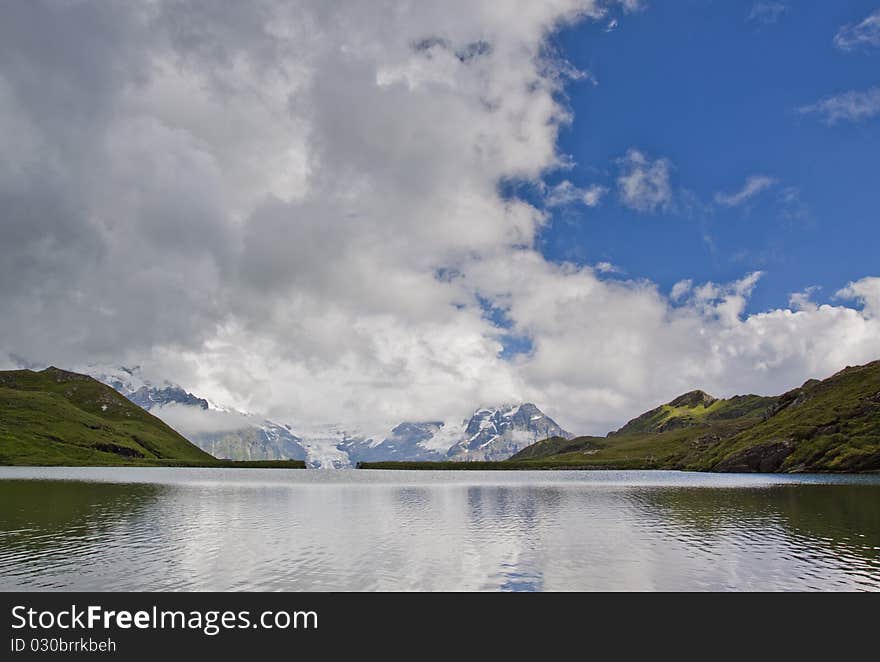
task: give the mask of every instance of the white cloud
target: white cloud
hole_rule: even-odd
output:
[[[152,409],[151,413],[164,421],[185,436],[189,436],[210,433],[219,433],[235,431],[261,424],[261,419],[246,415],[241,413],[211,409],[204,410],[197,407],[182,405],[171,403]]]
[[[880,318],[880,277],[868,277],[860,280],[850,283],[836,293],[837,297],[847,300],[855,300],[863,305],[865,315],[874,318]]]
[[[658,158],[652,161],[647,155],[636,149],[630,149],[624,157],[618,160],[621,172],[618,178],[618,190],[622,203],[626,206],[641,212],[667,211],[672,207],[673,195],[670,181],[672,165],[668,159]]]
[[[594,268],[597,272],[605,274],[619,274],[624,271],[612,263],[605,261],[595,263]]]
[[[818,309],[818,305],[811,300],[813,296],[820,288],[817,286],[809,286],[802,291],[790,294],[789,303],[790,308],[796,311],[814,311]]]
[[[722,396],[754,392],[769,394],[782,392],[810,378],[828,376],[847,364],[866,363],[880,356],[880,320],[867,305],[862,312],[846,306],[821,305],[812,310],[777,309],[758,313],[746,313],[749,297],[761,276],[756,272],[730,284],[684,282],[674,287],[677,306],[659,292],[654,284],[643,281],[601,281],[586,269],[548,264],[535,255],[522,254],[504,264],[486,263],[478,275],[495,296],[509,297],[509,314],[518,331],[533,337],[534,350],[518,364],[527,394],[547,404],[547,412],[576,431],[598,433],[614,427],[623,420],[695,387]],[[871,278],[852,285],[844,294],[859,292],[867,299],[876,291]]]
[[[460,420],[477,403],[532,400],[574,432],[599,432],[684,390],[700,386],[721,395],[750,391],[775,392],[880,354],[877,308],[868,278],[843,289],[866,303],[746,314],[748,297],[757,275],[729,284],[677,285],[673,303],[650,282],[607,277],[607,268],[553,264],[534,249],[547,214],[523,201],[502,198],[499,182],[524,179],[535,186],[564,160],[557,151],[558,131],[573,119],[561,101],[566,67],[547,58],[547,39],[559,25],[590,15],[607,19],[603,6],[584,0],[521,3],[515,12],[497,2],[346,4],[262,0],[252,3],[173,2],[129,3],[13,3],[0,23],[0,194],[4,235],[0,248],[0,351],[63,365],[137,363],[209,400],[304,427],[334,422],[378,435],[404,419]],[[619,192],[623,204],[648,212],[672,209],[671,162],[632,149],[620,163]],[[500,338],[507,332],[531,338],[535,350],[505,361]],[[512,329],[500,328],[483,313],[484,300],[505,311]]]
[[[781,2],[773,2],[762,1],[754,3],[747,17],[747,21],[765,24],[775,24],[787,10],[787,6]]]
[[[863,91],[855,90],[824,98],[816,103],[801,107],[798,111],[803,114],[818,114],[824,117],[826,123],[833,125],[841,121],[857,121],[866,120],[880,114],[880,87],[874,87]]]
[[[836,47],[845,51],[850,51],[869,46],[880,46],[880,8],[859,22],[842,26],[836,34],[833,41]]]
[[[670,301],[676,302],[681,300],[689,293],[690,293],[693,287],[693,281],[690,279],[684,279],[675,283],[670,293]]]
[[[438,270],[460,271],[473,256],[501,254],[531,245],[545,214],[525,203],[499,197],[499,180],[522,178],[535,182],[558,162],[556,133],[571,117],[557,96],[572,70],[546,55],[546,37],[559,25],[605,11],[591,0],[525,3],[515,12],[491,2],[425,3],[413,12],[406,2],[375,6],[263,0],[243,6],[202,2],[23,4],[5,11],[0,33],[0,202],[4,211],[4,240],[0,246],[0,303],[9,322],[1,326],[0,347],[60,365],[138,361],[160,363],[167,376],[212,399],[248,411],[271,410],[301,421],[385,424],[406,417],[460,415],[475,402],[511,393],[513,377],[499,357],[498,329],[484,318],[478,300],[457,281],[437,279]],[[585,202],[597,202],[598,190],[584,190]]]
[[[742,205],[760,193],[775,185],[776,180],[770,177],[761,175],[754,175],[748,177],[745,183],[741,189],[734,193],[727,194],[719,192],[715,196],[715,202],[721,205],[733,207]]]
[[[597,184],[593,184],[585,188],[580,188],[574,185],[569,180],[565,180],[548,190],[545,196],[545,204],[549,207],[560,207],[579,203],[589,207],[596,207],[607,192],[607,188]]]

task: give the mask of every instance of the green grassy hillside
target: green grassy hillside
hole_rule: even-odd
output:
[[[637,417],[606,437],[581,437],[570,440],[548,439],[530,446],[511,458],[510,462],[525,462],[536,468],[657,468],[749,472],[804,471],[880,471],[880,365],[879,361],[864,366],[849,368],[823,381],[811,380],[801,387],[778,397],[738,396],[728,399],[717,399],[700,391],[693,391]]]
[[[215,465],[215,459],[191,443],[160,420],[132,403],[113,389],[87,376],[64,371],[53,367],[39,372],[27,370],[0,371],[0,465]]]
[[[612,435],[624,435],[666,432],[679,429],[714,425],[737,420],[758,418],[775,403],[776,398],[751,395],[733,397],[729,399],[717,399],[701,391],[697,390],[685,394],[630,421]]]
[[[605,438],[599,437],[582,436],[572,439],[568,439],[561,437],[553,437],[533,443],[520,451],[506,462],[517,461],[536,460],[542,458],[575,452],[585,453],[589,451],[594,451],[604,447]]]
[[[711,447],[694,463],[694,467],[719,471],[859,471],[880,470],[880,360],[864,366],[850,367],[823,381],[811,380],[803,386],[780,396],[763,421],[742,432]]]

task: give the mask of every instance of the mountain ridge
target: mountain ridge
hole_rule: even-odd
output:
[[[348,459],[361,463],[353,449],[370,449],[400,462],[447,469],[456,466],[526,468],[654,468],[733,472],[880,471],[880,360],[861,366],[850,366],[823,380],[812,379],[778,396],[743,395],[720,399],[695,389],[634,418],[604,437],[573,437],[531,403],[479,408],[457,428],[448,428],[440,421],[404,422],[394,427],[389,436],[379,442],[332,429],[338,447],[348,448]],[[38,372],[29,369],[0,372],[0,464],[144,464],[170,462],[217,466],[218,461],[111,386],[85,375],[50,367]],[[139,384],[133,392],[148,396],[144,405],[154,409],[171,404],[203,412],[205,400],[168,383],[151,391],[147,384]],[[304,447],[309,441],[296,436],[287,426],[261,427],[265,435],[289,436]],[[545,431],[558,433],[535,441],[529,438]],[[433,461],[404,459],[409,456],[428,455]],[[343,466],[330,457],[320,466]],[[444,454],[438,446],[457,438]],[[255,441],[258,454],[267,452]]]
[[[543,440],[511,457],[512,462],[529,462],[531,468],[654,468],[733,472],[880,471],[880,360],[860,366],[850,366],[823,380],[811,379],[779,396],[736,396],[720,400],[700,391],[692,391],[644,413],[604,437],[580,437],[570,440],[555,438]]]
[[[477,410],[466,425],[462,439],[447,451],[447,458],[454,460],[469,461],[491,461],[507,459],[534,442],[549,436],[558,436],[564,438],[570,438],[575,436],[565,430],[532,403],[523,403],[518,405],[504,405],[494,408],[482,408]]]
[[[563,429],[532,403],[480,406],[458,426],[442,421],[402,421],[381,439],[369,437],[332,425],[321,426],[320,433],[297,431],[268,419],[236,428],[183,433],[195,444],[215,457],[236,460],[265,460],[288,459],[307,460],[311,466],[341,468],[371,461],[445,461],[451,459],[473,461],[505,459],[530,443],[548,434],[573,435]],[[206,412],[223,409],[165,379],[160,386],[142,376],[140,366],[130,367],[89,366],[90,374],[111,386],[137,404],[161,417],[171,418],[162,408],[170,406],[197,407]]]
[[[506,459],[522,448],[548,434],[572,436],[531,402],[477,407],[471,416],[455,426],[441,421],[405,421],[394,427],[389,435],[380,441],[370,438],[352,436],[339,443],[336,448],[348,454],[352,463],[398,461],[402,462],[495,461]]]

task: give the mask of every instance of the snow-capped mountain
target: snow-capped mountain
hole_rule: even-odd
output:
[[[288,427],[280,425],[269,420],[265,420],[259,424],[250,425],[234,430],[195,433],[189,435],[190,440],[198,446],[215,457],[223,459],[242,460],[282,460],[286,459],[307,460],[307,449],[302,444],[302,439],[292,433]]]
[[[135,403],[158,416],[204,450],[218,458],[240,460],[264,460],[291,459],[306,460],[311,467],[344,468],[360,462],[399,461],[439,461],[447,459],[461,461],[504,460],[532,443],[552,436],[573,437],[531,403],[479,408],[471,417],[457,424],[438,421],[402,422],[385,435],[369,436],[335,425],[324,425],[294,432],[290,426],[243,413],[218,407],[170,382],[155,383],[145,378],[140,368],[89,366],[80,370],[111,386]]]
[[[458,461],[499,460],[506,459],[532,443],[553,436],[574,437],[531,403],[478,409],[471,418],[458,425],[449,425],[436,421],[402,423],[393,429],[390,435],[381,441],[363,437],[345,439],[336,447],[348,455],[352,463],[390,461],[440,461],[450,459]]]
[[[438,461],[444,459],[448,446],[437,448],[437,441],[444,431],[444,422],[404,422],[392,429],[390,436],[378,442],[371,439],[355,438],[343,440],[336,447],[345,452],[353,463],[364,461],[368,462],[385,461]]]
[[[171,404],[177,404],[198,407],[206,411],[209,407],[208,400],[197,397],[178,386],[170,385],[163,387],[142,386],[135,392],[126,394],[129,400],[148,411],[156,407]]]
[[[261,420],[254,416],[210,406],[209,402],[168,381],[156,384],[145,378],[140,367],[88,366],[81,370],[115,389],[137,405],[159,417],[205,451],[220,459],[245,460],[276,460],[283,459],[306,460],[307,452],[300,438],[292,433],[289,427],[269,420]]]
[[[104,366],[91,364],[83,367],[77,367],[74,371],[87,374],[113,388],[124,395],[132,394],[144,387],[150,388],[152,384],[142,376],[141,366],[128,367]]]
[[[196,396],[186,391],[178,385],[165,381],[160,384],[155,384],[144,377],[139,366],[131,368],[125,367],[88,366],[81,371],[110,386],[142,408],[148,411],[169,405],[180,405],[197,407],[203,410],[209,409],[209,404],[207,400]]]
[[[535,442],[553,436],[572,438],[571,434],[563,429],[554,421],[538,409],[534,404],[527,403],[519,405],[508,405],[496,408],[482,408],[476,411],[466,425],[461,440],[448,450],[447,455],[450,459],[462,461],[491,460],[503,460]]]
[[[189,393],[179,386],[168,381],[164,381],[160,384],[156,384],[146,379],[143,375],[140,366],[130,367],[111,367],[90,365],[81,371],[110,386],[144,409],[149,410],[171,404],[177,404],[197,407],[206,410],[210,407],[208,401]]]

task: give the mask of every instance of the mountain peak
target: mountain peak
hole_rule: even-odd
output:
[[[677,397],[667,404],[673,407],[695,407],[702,406],[707,407],[713,403],[718,399],[701,390],[693,390]]]
[[[61,369],[54,366],[50,366],[38,372],[48,377],[57,382],[82,381],[86,381],[92,379],[90,376],[77,373]]]
[[[477,410],[465,426],[463,438],[449,449],[447,456],[457,460],[494,460],[505,459],[538,440],[556,436],[570,438],[570,434],[548,417],[533,403],[502,405],[498,407],[484,407]]]

